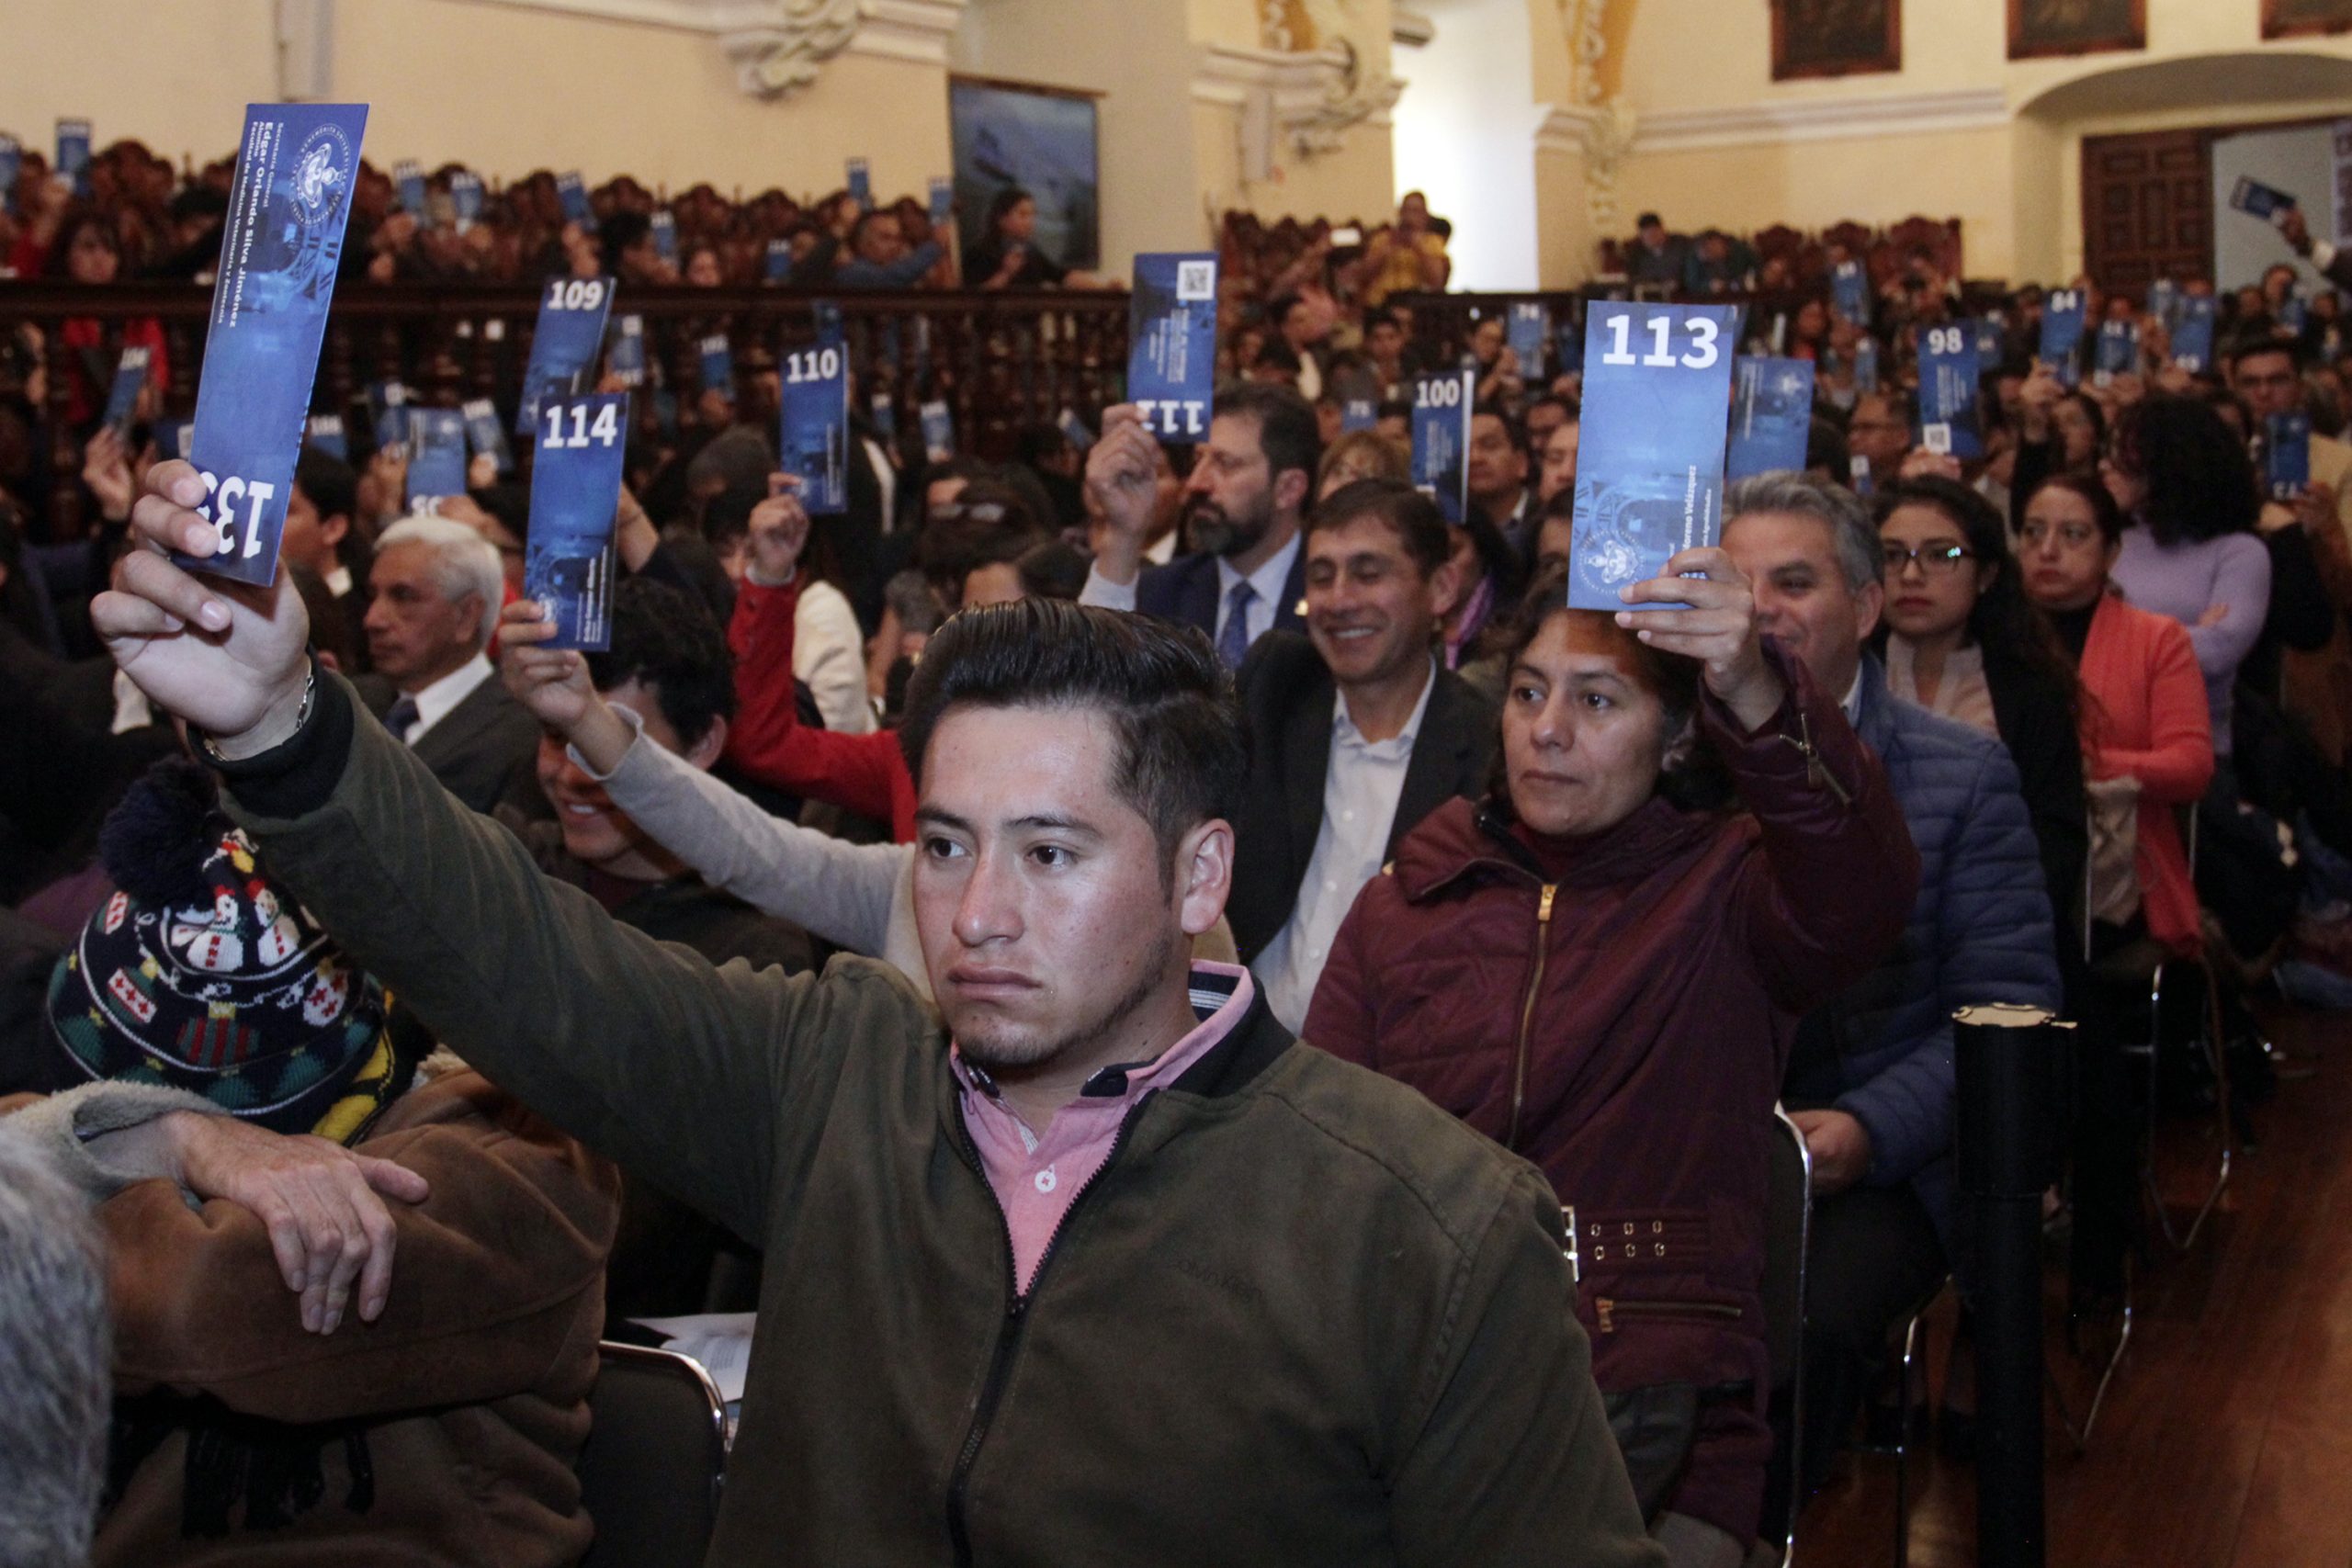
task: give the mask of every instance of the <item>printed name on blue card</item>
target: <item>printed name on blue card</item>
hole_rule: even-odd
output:
[[[412,422],[413,453],[406,471],[407,505],[415,510],[423,500],[466,494],[467,435],[465,417],[459,411],[435,408],[414,410]]]
[[[537,427],[525,558],[525,595],[541,605],[557,626],[557,636],[542,647],[600,651],[609,649],[611,607],[616,569],[613,536],[622,480],[629,399],[625,392],[551,400],[541,411]]]
[[[848,510],[849,403],[848,355],[837,311],[819,312],[819,334],[812,344],[785,349],[780,367],[780,459],[783,471],[799,477],[801,503],[811,515],[838,514]]]
[[[2078,350],[2086,331],[2086,301],[2082,290],[2071,288],[2052,289],[2045,297],[2038,356],[2053,369],[2059,380],[2069,387],[2079,380]]]
[[[368,112],[365,105],[249,105],[232,187],[207,336],[189,456],[209,494],[198,513],[218,528],[219,544],[209,558],[174,558],[186,565],[257,585],[271,582],[336,277]]]
[[[1918,403],[1921,444],[1928,451],[1970,460],[1984,455],[1979,405],[1980,363],[1973,332],[1957,323],[1927,328],[1920,337]]]
[[[1206,437],[1215,387],[1217,275],[1216,255],[1205,253],[1147,253],[1135,257],[1126,399],[1139,406],[1147,431],[1164,441],[1199,442]]]
[[[494,402],[486,397],[468,400],[461,405],[469,453],[477,456],[486,454],[492,457],[497,472],[502,475],[511,474],[514,468],[513,453]]]
[[[1575,498],[1569,605],[1611,611],[1624,608],[1621,589],[1659,576],[1676,553],[1719,541],[1736,313],[1731,308],[1598,302],[1588,326],[1583,417]]]
[[[148,381],[152,350],[142,344],[123,348],[109,391],[102,423],[126,437],[134,420],[139,396]]]
[[[1812,362],[1791,358],[1741,357],[1735,361],[1733,398],[1725,468],[1728,478],[1736,479],[1767,472],[1804,469],[1811,428],[1815,367]]]
[[[1467,456],[1474,410],[1476,372],[1469,368],[1415,377],[1410,423],[1412,485],[1433,501],[1447,525],[1459,526],[1466,520],[1468,505]]]
[[[548,279],[541,299],[517,412],[516,434],[529,435],[536,430],[540,406],[548,400],[582,392],[600,355],[615,288],[609,280],[555,277]]]
[[[2301,497],[2309,488],[2312,425],[2307,412],[2273,413],[2266,417],[2264,435],[2265,480],[2267,493],[2272,500],[2293,501]]]

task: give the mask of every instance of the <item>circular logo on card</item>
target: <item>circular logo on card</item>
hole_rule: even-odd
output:
[[[340,127],[330,124],[315,128],[304,141],[296,164],[292,195],[299,211],[306,220],[318,220],[340,201],[347,188],[354,159],[349,142]]]

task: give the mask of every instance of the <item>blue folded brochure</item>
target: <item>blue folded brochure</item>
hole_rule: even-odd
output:
[[[2086,301],[2082,290],[2073,288],[2052,289],[2045,297],[2039,347],[2039,357],[2052,367],[2063,385],[2075,386],[2079,380],[2078,352],[2086,329]]]
[[[818,311],[818,334],[811,344],[786,348],[781,355],[779,383],[780,423],[779,449],[782,470],[801,479],[799,497],[811,515],[842,513],[848,510],[849,401],[848,353],[837,310]]]
[[[514,426],[516,434],[528,435],[536,430],[540,404],[550,399],[588,391],[602,348],[606,321],[616,289],[611,280],[551,277],[544,285]]]
[[[623,472],[629,405],[628,393],[555,398],[542,407],[537,431],[525,564],[525,594],[547,608],[559,631],[547,647],[602,651],[610,646],[611,601],[616,567],[613,539]]]
[[[1791,358],[1742,357],[1736,360],[1725,469],[1727,479],[1736,479],[1767,472],[1804,470],[1811,429],[1815,367],[1811,362]]]
[[[1135,257],[1126,399],[1141,407],[1146,430],[1164,441],[1198,442],[1206,438],[1215,388],[1217,270],[1216,255],[1207,253],[1148,253]]]
[[[2291,501],[2301,497],[2310,485],[2311,420],[2306,412],[2272,413],[2266,418],[2264,435],[2265,482],[2267,494],[2272,500]]]
[[[413,511],[422,500],[466,494],[467,434],[465,415],[457,410],[422,407],[413,411],[411,426],[413,449],[406,473],[407,503]]]
[[[1959,323],[1929,327],[1920,333],[1918,406],[1920,445],[1929,451],[1970,460],[1983,456],[1981,411],[1979,406],[1980,364],[1973,331]]]
[[[1461,526],[1468,513],[1467,455],[1474,409],[1476,372],[1468,368],[1421,375],[1414,378],[1411,419],[1411,482],[1423,494],[1431,498],[1448,525]]]

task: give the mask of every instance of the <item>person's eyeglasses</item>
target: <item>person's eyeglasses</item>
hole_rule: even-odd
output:
[[[1887,542],[1883,547],[1884,571],[1887,576],[1901,576],[1906,566],[1917,563],[1924,576],[1939,577],[1951,575],[1962,560],[1970,558],[1973,552],[1962,546],[1943,544],[1914,547]]]

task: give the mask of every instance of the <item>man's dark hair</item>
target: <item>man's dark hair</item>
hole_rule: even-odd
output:
[[[1806,470],[1825,469],[1835,482],[1844,482],[1850,471],[1851,457],[1845,432],[1837,422],[1815,414],[1809,421],[1805,461]]]
[[[1653,227],[1663,227],[1659,214],[1654,211],[1645,211],[1638,216],[1636,221],[1636,229],[1645,229]]]
[[[317,446],[305,446],[300,452],[293,482],[322,519],[339,514],[355,521],[357,510],[356,471],[347,464]]]
[[[1212,417],[1244,417],[1256,421],[1261,447],[1269,463],[1270,481],[1289,470],[1300,470],[1307,479],[1310,492],[1320,456],[1319,423],[1312,407],[1294,389],[1262,383],[1245,383],[1227,388],[1216,394],[1212,406]]]
[[[732,717],[737,707],[732,657],[718,624],[702,603],[681,588],[643,577],[626,577],[614,591],[610,649],[585,655],[591,681],[602,692],[634,680],[651,689],[662,714],[684,745],[692,748],[709,733],[716,720]]]
[[[607,276],[618,276],[621,257],[627,251],[649,240],[651,232],[650,220],[646,215],[631,211],[619,211],[603,220],[599,235],[604,270]]]
[[[1375,420],[1396,418],[1409,419],[1413,411],[1410,401],[1401,399],[1391,399],[1381,401],[1375,408]]]
[[[1091,558],[1073,546],[1058,538],[1047,538],[1032,545],[1014,562],[1024,593],[1075,603],[1082,593],[1091,568]]]
[[[2265,332],[2245,334],[2233,340],[2225,350],[2223,358],[2230,374],[2234,377],[2241,362],[2245,359],[2275,354],[2285,356],[2293,369],[2300,374],[2306,367],[2298,339],[2282,339]]]
[[[1295,292],[1280,295],[1269,302],[1266,308],[1265,321],[1270,330],[1279,332],[1291,310],[1302,303],[1302,297]]]
[[[1304,525],[1306,537],[1333,530],[1365,517],[1375,518],[1395,533],[1426,578],[1451,558],[1452,536],[1435,502],[1406,483],[1374,477],[1351,481],[1319,502],[1308,515]]]
[[[2160,393],[2124,409],[2118,417],[2113,436],[2114,459],[2122,469],[2145,480],[2145,496],[2139,515],[2158,545],[2210,540],[2232,533],[2253,533],[2261,509],[2260,491],[2245,448],[2211,407],[2194,398]]]
[[[1363,324],[1363,332],[1367,337],[1374,327],[1385,324],[1397,329],[1401,333],[1404,330],[1404,323],[1395,311],[1383,307],[1374,309],[1366,312]]]
[[[932,637],[910,685],[899,739],[910,772],[920,786],[929,739],[942,719],[956,706],[1100,709],[1110,721],[1115,744],[1111,780],[1119,795],[1151,825],[1161,852],[1164,884],[1173,886],[1175,847],[1184,834],[1208,819],[1229,816],[1240,795],[1247,766],[1246,746],[1231,681],[1201,630],[1160,619],[1035,597],[956,614]]]

